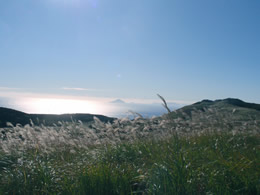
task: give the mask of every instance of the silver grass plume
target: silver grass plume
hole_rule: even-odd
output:
[[[162,103],[163,107],[165,107],[167,109],[168,113],[171,113],[171,111],[168,106],[166,101],[161,95],[157,94],[157,96],[163,101],[163,105]]]

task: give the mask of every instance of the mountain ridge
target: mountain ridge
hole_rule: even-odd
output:
[[[235,98],[228,98],[224,99],[219,99],[212,101],[214,100],[211,100],[205,99],[199,102],[194,103],[193,105],[211,104],[215,104],[220,103],[229,104],[235,106],[251,109],[252,109],[260,111],[260,104],[252,103],[245,102],[239,99]],[[191,104],[190,106],[192,106]]]
[[[127,102],[124,102],[124,101],[120,99],[117,99],[112,101],[109,103],[116,104],[125,104]]]
[[[32,120],[35,125],[39,125],[43,124],[48,126],[52,126],[60,121],[67,122],[77,121],[79,120],[83,122],[89,122],[93,121],[94,116],[95,117],[99,118],[102,122],[111,122],[116,118],[108,117],[103,115],[91,114],[81,114],[77,113],[69,114],[30,114],[13,109],[10,108],[0,107],[0,128],[5,127],[7,127],[7,122],[9,122],[13,124],[14,125],[19,124],[23,125],[30,124]]]
[[[258,118],[260,118],[260,104],[250,103],[245,102],[239,99],[233,98],[225,98],[227,99],[223,99],[211,100],[205,99],[199,102],[193,103],[195,104],[188,105],[176,110],[176,111],[170,113],[170,116],[174,118],[179,118],[194,117],[197,112],[197,116],[202,115],[200,116],[206,117],[210,116],[215,118],[216,120],[219,116],[217,115],[225,115],[227,119],[234,120],[234,119],[242,121],[249,121]],[[213,113],[214,111],[214,115],[212,115]]]

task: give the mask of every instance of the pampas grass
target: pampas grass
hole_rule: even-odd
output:
[[[139,115],[132,120],[125,118],[116,120],[112,123],[103,123],[96,117],[92,123],[72,122],[61,122],[54,126],[36,126],[32,123],[25,126],[9,124],[9,128],[1,129],[0,140],[0,194],[255,194],[260,193],[260,171],[259,166],[260,158],[259,119],[252,116],[252,120],[242,121],[237,121],[234,115],[235,110],[227,113],[212,109],[198,110],[193,110],[190,115],[184,112],[179,111],[172,113],[163,97],[159,95],[169,114],[159,117],[155,117],[148,119],[143,118]]]

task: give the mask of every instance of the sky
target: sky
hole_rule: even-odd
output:
[[[108,110],[116,107],[113,100],[121,99],[125,104],[143,107],[149,105],[153,106],[161,102],[156,94],[160,94],[171,104],[175,106],[189,104],[206,99],[238,98],[248,102],[260,103],[260,92],[259,88],[260,80],[260,0],[254,0],[82,0],[0,0],[0,105],[15,108],[32,113],[62,113],[77,112],[109,114]]]

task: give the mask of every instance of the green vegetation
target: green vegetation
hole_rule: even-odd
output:
[[[192,137],[180,137],[172,136],[168,139],[157,141],[152,140],[148,141],[137,141],[134,143],[126,143],[96,147],[86,150],[78,149],[66,149],[46,154],[39,149],[28,150],[20,154],[9,155],[1,154],[0,160],[1,186],[1,194],[90,194],[202,194],[260,194],[260,169],[259,165],[260,159],[260,152],[259,148],[260,142],[259,136],[255,136],[244,134],[211,133]]]
[[[229,108],[225,106],[221,112],[215,108],[209,107],[202,110],[191,110],[190,115],[181,110],[158,118],[144,119],[139,116],[133,120],[125,119],[116,120],[111,123],[104,123],[94,116],[94,123],[84,124],[80,122],[66,123],[60,122],[58,126],[51,127],[28,125],[23,127],[18,125],[1,130],[0,139],[0,194],[107,194],[260,194],[260,148],[259,119],[257,111],[250,112],[244,108]]]

